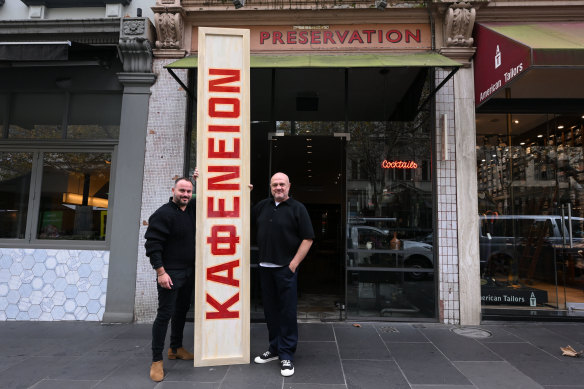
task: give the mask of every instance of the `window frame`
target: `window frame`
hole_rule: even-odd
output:
[[[32,248],[63,249],[64,245],[68,249],[86,249],[105,250],[109,249],[111,241],[111,231],[112,217],[107,217],[105,241],[90,241],[58,239],[60,240],[40,239],[35,236],[38,229],[43,169],[43,154],[49,152],[102,152],[111,153],[110,182],[110,192],[108,208],[108,216],[113,208],[115,189],[115,173],[117,164],[118,140],[88,140],[80,141],[58,140],[45,140],[41,142],[24,139],[12,140],[3,138],[0,142],[0,152],[26,152],[34,154],[31,170],[31,178],[28,203],[28,209],[24,239],[14,238],[0,238],[0,246],[7,248]]]

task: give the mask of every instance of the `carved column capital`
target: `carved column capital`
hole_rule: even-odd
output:
[[[434,5],[443,16],[443,44],[440,53],[460,62],[466,66],[470,64],[470,59],[474,54],[476,50],[473,46],[474,42],[472,35],[477,9],[484,4],[488,3],[491,0],[434,0]]]
[[[119,45],[118,46],[123,65],[124,72],[137,73],[152,73],[152,48],[151,43],[154,39],[154,30],[152,24],[148,18],[142,17],[134,18],[121,18]]]
[[[183,48],[183,33],[185,12],[179,0],[157,0],[156,4],[152,9],[154,13],[154,17],[158,39],[156,40],[154,54],[156,56],[167,57],[182,57],[187,53]]]

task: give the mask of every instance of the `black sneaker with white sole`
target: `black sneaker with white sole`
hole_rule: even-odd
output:
[[[292,361],[290,360],[282,360],[280,361],[281,369],[281,375],[285,377],[292,376],[294,373],[294,366]]]
[[[279,358],[278,355],[276,355],[270,352],[271,351],[267,351],[262,354],[256,357],[255,356],[254,362],[260,364],[261,364],[276,360]]]

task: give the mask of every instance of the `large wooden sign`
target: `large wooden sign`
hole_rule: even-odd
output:
[[[249,30],[213,28],[199,28],[198,37],[197,163],[200,173],[197,183],[197,218],[195,307],[194,366],[204,366],[249,363],[249,195],[249,67]]]

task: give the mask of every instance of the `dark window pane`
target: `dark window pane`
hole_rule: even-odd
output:
[[[44,153],[42,188],[37,238],[41,239],[105,240],[107,215],[111,158],[111,153]]]
[[[67,130],[67,138],[82,139],[117,139],[119,136],[119,131],[121,112],[122,98],[122,94],[72,94],[70,102],[70,111]]]
[[[0,238],[16,238],[23,239],[25,235],[27,212],[30,189],[32,158],[32,153],[0,152]]]
[[[62,138],[62,129],[63,113],[65,109],[65,94],[33,94],[21,93],[14,95],[10,122],[9,135],[10,138]]]
[[[8,96],[3,94],[0,94],[0,137],[4,137],[5,120],[7,119],[7,108]]]

